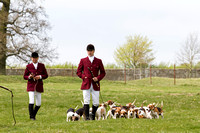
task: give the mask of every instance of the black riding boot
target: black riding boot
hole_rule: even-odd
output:
[[[86,120],[90,120],[89,115],[89,104],[84,104],[84,113],[86,117]]]
[[[35,105],[33,104],[29,104],[29,112],[30,118],[31,120],[35,120],[33,107]]]
[[[40,106],[35,106],[34,113],[33,114],[35,119],[37,113],[40,108]]]
[[[98,108],[98,106],[94,106],[93,104],[92,109],[92,120],[95,120],[95,115]]]

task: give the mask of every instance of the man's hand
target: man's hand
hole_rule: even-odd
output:
[[[33,78],[35,76],[31,73],[29,76],[29,79]]]
[[[97,82],[99,80],[97,79],[99,78],[95,77],[94,76],[93,81]]]
[[[38,75],[34,77],[35,80],[39,80],[40,79],[40,75]]]

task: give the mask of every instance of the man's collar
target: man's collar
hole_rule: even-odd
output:
[[[87,56],[90,58],[94,58],[94,54],[93,56]]]
[[[36,65],[39,63],[37,62],[38,63],[31,62]]]

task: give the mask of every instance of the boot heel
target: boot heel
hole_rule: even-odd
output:
[[[95,120],[96,110],[97,112],[98,106],[94,106],[93,104],[92,109],[92,120]]]
[[[33,112],[33,115],[36,120],[36,117],[37,113],[40,108],[40,106],[35,106],[35,108]]]
[[[29,104],[29,115],[31,120],[35,120],[33,106],[34,108],[34,104]]]
[[[86,120],[90,120],[89,115],[89,104],[84,104],[84,112],[86,119]]]

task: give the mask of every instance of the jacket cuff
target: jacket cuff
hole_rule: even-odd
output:
[[[84,79],[85,77],[84,73],[83,75],[82,73],[81,78]]]
[[[97,77],[98,81],[102,80],[100,78],[100,77]]]

